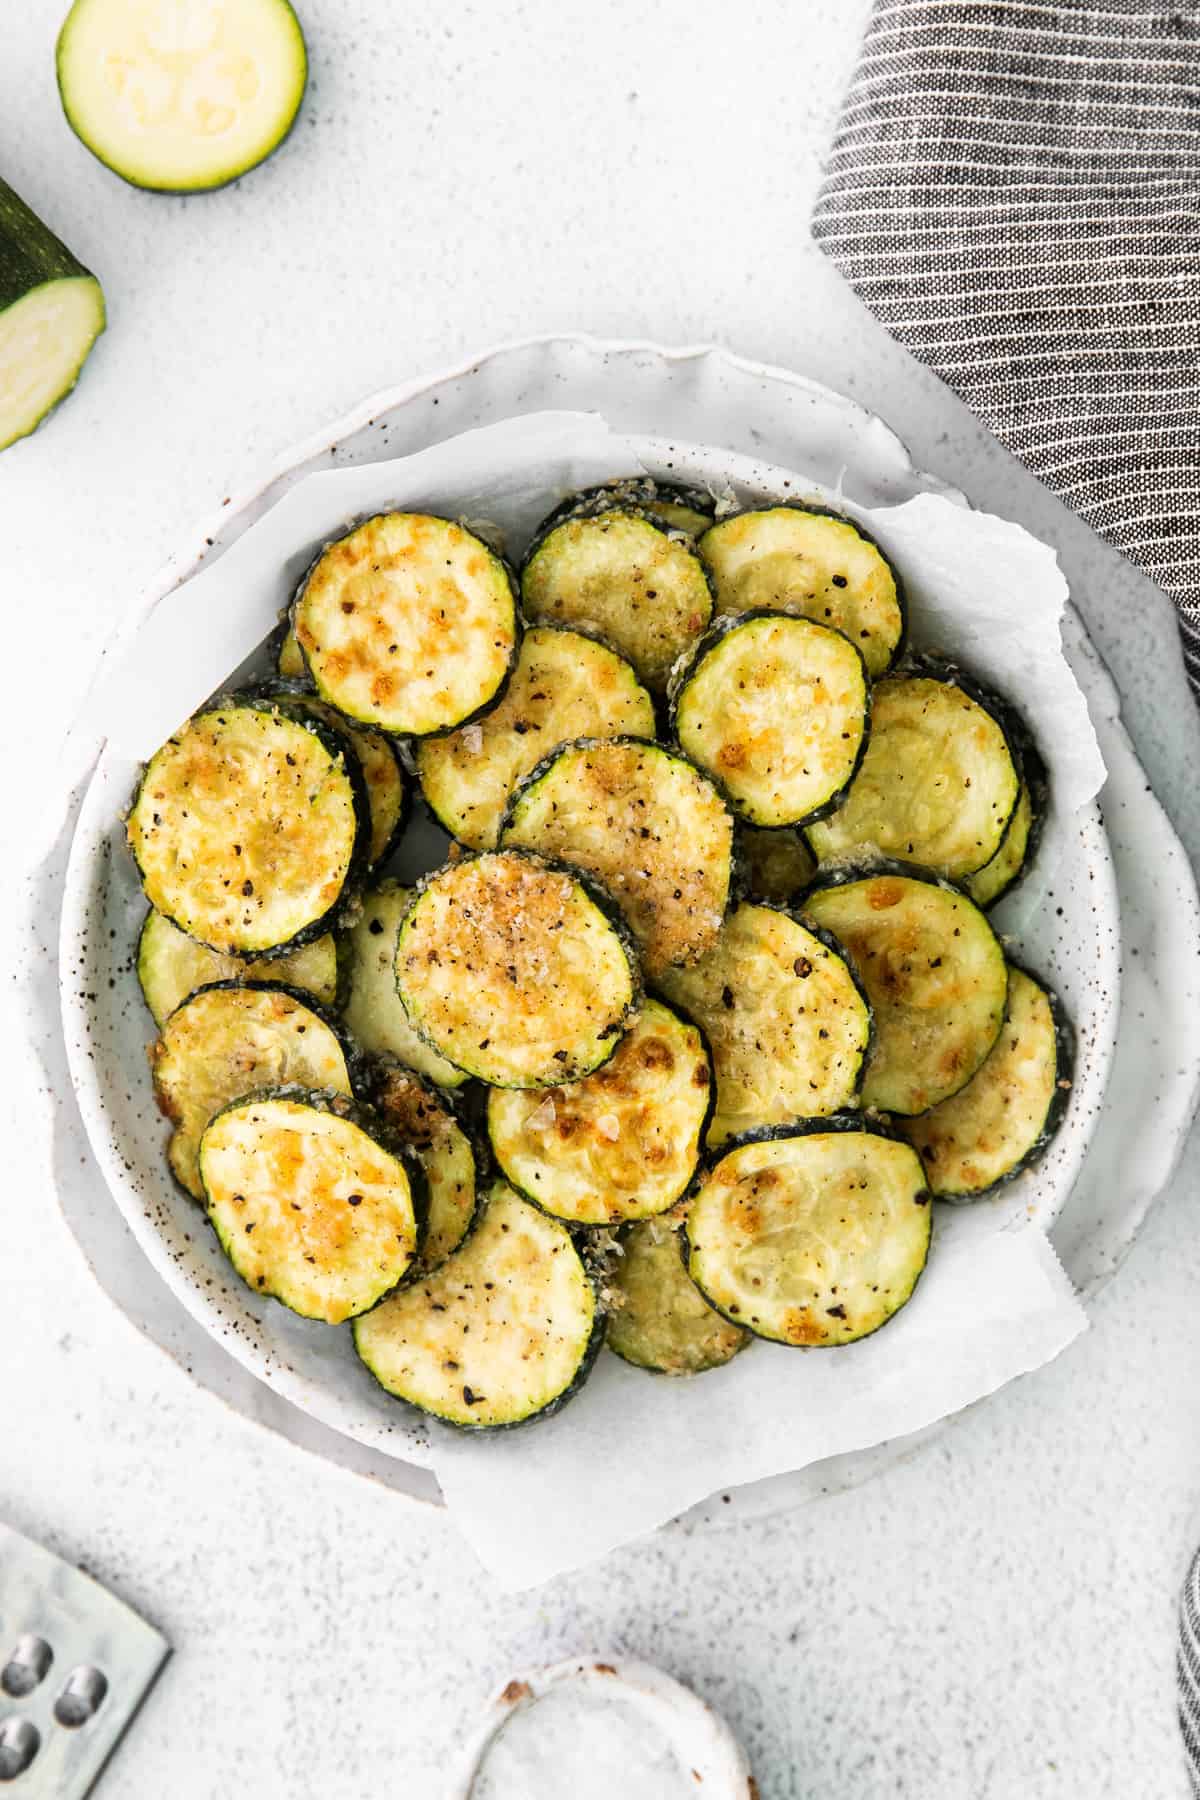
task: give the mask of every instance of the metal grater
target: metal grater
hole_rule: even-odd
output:
[[[11,1793],[15,1800],[84,1800],[170,1653],[165,1639],[121,1601],[84,1573],[0,1523],[0,1796]]]

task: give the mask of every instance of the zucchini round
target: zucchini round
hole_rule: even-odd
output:
[[[105,166],[134,186],[173,194],[208,190],[227,184],[267,159],[291,131],[307,82],[307,52],[299,22],[287,0],[75,0],[57,41],[57,77],[63,108],[71,129]]]
[[[668,997],[705,1029],[716,1072],[716,1110],[707,1136],[711,1146],[752,1128],[777,1124],[797,1116],[832,1114],[856,1103],[871,1040],[871,1010],[854,972],[837,945],[777,907],[744,902],[730,913],[712,950],[692,969],[666,971],[661,982]]]
[[[973,1078],[959,1092],[920,1117],[904,1122],[903,1134],[921,1155],[934,1196],[949,1200],[971,1200],[1016,1176],[1043,1154],[1062,1121],[1070,1095],[1074,1054],[1074,1034],[1056,995],[1017,966],[1009,966],[1006,1019],[995,1045]]]
[[[999,850],[1017,805],[1021,779],[1019,758],[993,703],[954,669],[925,664],[919,671],[890,675],[876,685],[872,699],[870,737],[861,768],[841,806],[831,816],[807,828],[808,842],[821,863],[859,854],[880,854],[913,861],[958,880],[982,868]]]
[[[521,588],[526,615],[532,620],[558,622],[600,635],[626,658],[649,688],[664,690],[673,664],[699,637],[711,617],[713,601],[705,571],[686,539],[668,531],[645,515],[622,507],[596,514],[569,517],[549,526],[535,543],[522,571]]]
[[[503,1183],[493,1185],[479,1224],[464,1245],[433,1274],[395,1294],[353,1324],[354,1344],[360,1357],[384,1390],[450,1425],[477,1430],[507,1428],[551,1415],[579,1391],[599,1351],[605,1326],[591,1279],[567,1228],[517,1196]]]
[[[898,576],[872,538],[856,523],[825,508],[789,504],[744,512],[721,519],[701,537],[697,548],[713,579],[720,615],[766,609],[813,618],[843,632],[859,649],[872,679],[890,667],[900,652],[905,632],[905,602]]]
[[[105,327],[105,304],[100,284],[6,183],[0,180],[0,451],[33,431],[74,386],[95,341]]]
[[[810,884],[816,872],[816,862],[801,833],[795,829],[759,829],[743,823],[738,829],[736,841],[739,860],[744,873],[746,889],[751,898],[787,904],[802,889]]]
[[[276,1299],[302,1317],[335,1324],[369,1310],[405,1276],[418,1253],[422,1200],[417,1165],[392,1141],[376,1117],[337,1095],[290,1085],[233,1101],[210,1121],[200,1142],[199,1165],[209,1219],[234,1269],[253,1290]]]
[[[342,1011],[345,1023],[360,1047],[372,1055],[393,1057],[444,1087],[457,1088],[467,1079],[464,1073],[435,1052],[416,1032],[399,997],[396,984],[396,948],[401,920],[411,902],[413,891],[388,878],[364,894],[361,913],[353,927],[341,938],[339,946],[346,996]]]
[[[322,550],[301,585],[292,606],[292,627],[318,693],[350,719],[393,733],[421,737],[464,726],[499,700],[517,659],[521,628],[513,580],[500,557],[464,526],[443,518],[417,513],[392,513],[375,516]]]
[[[871,710],[866,670],[860,651],[840,632],[810,619],[771,611],[721,619],[703,638],[673,685],[671,721],[680,745],[697,764],[720,779],[734,809],[754,826],[775,827],[815,820],[834,810],[860,767]]]
[[[369,809],[360,770],[327,726],[313,718],[287,718],[270,703],[236,696],[192,718],[150,759],[135,795],[127,824],[127,837],[149,902],[191,936],[215,950],[244,957],[297,947],[326,933],[356,883],[369,844]]]
[[[650,477],[626,477],[577,492],[567,497],[539,527],[539,537],[565,518],[596,515],[619,509],[643,513],[662,527],[695,539],[713,523],[716,506],[711,494],[703,490]]]
[[[210,1119],[227,1104],[258,1090],[291,1083],[349,1095],[351,1084],[345,1048],[335,1028],[306,995],[263,983],[220,982],[196,992],[171,1014],[150,1054],[158,1107],[175,1127],[168,1148],[168,1162],[178,1182],[196,1199],[204,1198],[197,1158],[201,1137]]]
[[[478,1161],[472,1140],[444,1098],[418,1074],[392,1058],[380,1059],[369,1073],[368,1084],[372,1104],[396,1137],[417,1155],[425,1174],[428,1193],[428,1215],[420,1252],[406,1281],[432,1272],[461,1246],[475,1223],[482,1198]]]
[[[666,967],[695,960],[714,943],[730,900],[733,874],[733,821],[714,782],[679,753],[638,738],[613,738],[564,744],[535,768],[512,794],[501,830],[501,844],[545,852],[584,870],[601,882],[621,906],[642,952],[648,972],[656,979]]]
[[[646,1218],[667,1211],[685,1192],[698,1165],[714,1092],[710,1060],[701,1030],[656,1000],[648,999],[611,1059],[586,1079],[545,1092],[493,1089],[488,1096],[487,1119],[492,1152],[504,1175],[518,1192],[568,1224],[596,1226]]]
[[[993,906],[1014,887],[1031,865],[1037,850],[1045,817],[1048,797],[1048,779],[1045,766],[1030,737],[1025,732],[1019,739],[1023,774],[1017,805],[1008,829],[998,850],[988,863],[965,881],[964,885],[977,904],[986,908]]]
[[[892,1113],[912,1116],[940,1103],[966,1085],[994,1046],[1005,1014],[1007,971],[1002,947],[986,917],[966,894],[928,872],[901,863],[883,863],[866,870],[846,870],[822,877],[800,902],[801,916],[830,931],[854,960],[874,1012],[875,1038],[862,1089],[862,1104]]]
[[[821,1121],[808,1120],[738,1142],[715,1163],[692,1200],[683,1229],[688,1273],[715,1309],[755,1335],[794,1347],[834,1346],[861,1339],[883,1326],[909,1300],[929,1254],[932,1208],[921,1161],[911,1146],[856,1115]]]
[[[401,922],[396,953],[396,981],[401,1000],[416,1031],[453,1065],[497,1087],[555,1086],[589,1074],[613,1055],[641,996],[637,964],[625,933],[574,873],[518,850],[501,850],[452,862],[424,880]]]
[[[289,621],[279,634],[276,658],[276,670],[280,679],[311,684],[306,663],[293,629]]]
[[[502,701],[482,720],[450,735],[420,743],[416,760],[424,795],[432,811],[450,833],[473,849],[494,849],[507,799],[515,785],[558,745],[576,738],[628,734],[653,738],[655,726],[654,704],[626,659],[599,642],[564,628],[541,626],[527,630],[513,675]]]
[[[338,966],[335,939],[328,934],[286,955],[248,962],[213,951],[179,930],[168,918],[151,908],[147,914],[138,939],[137,972],[143,995],[156,1024],[160,1027],[184,1000],[200,988],[233,980],[257,981],[287,987],[331,1006],[338,993]]]
[[[397,844],[407,820],[409,803],[408,787],[395,744],[380,731],[354,723],[298,682],[280,679],[263,684],[255,695],[291,717],[318,719],[336,734],[341,734],[360,767],[366,791],[370,820],[367,862],[371,868],[384,861]]]
[[[709,1305],[682,1266],[680,1228],[657,1218],[630,1226],[621,1236],[621,1255],[607,1283],[612,1295],[605,1342],[620,1358],[639,1368],[676,1377],[699,1374],[722,1365],[752,1341],[752,1335],[723,1317]]]

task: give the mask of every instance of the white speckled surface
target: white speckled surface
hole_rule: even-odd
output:
[[[506,1670],[599,1643],[658,1661],[717,1703],[744,1737],[766,1800],[823,1797],[1019,1800],[1184,1793],[1173,1720],[1172,1619],[1176,1589],[1200,1526],[1200,1328],[1196,1142],[1081,1344],[882,1480],[794,1515],[716,1533],[675,1531],[532,1596],[500,1598],[483,1587],[444,1520],[313,1460],[228,1415],[131,1330],[99,1296],[56,1215],[45,1163],[48,1105],[28,1056],[9,1036],[0,1292],[0,1366],[5,1374],[0,1514],[92,1568],[165,1630],[178,1652],[102,1788],[105,1798],[412,1794],[433,1800],[465,1722]],[[23,864],[51,835],[54,748],[112,622],[190,523],[288,443],[374,388],[502,337],[569,326],[678,342],[709,337],[842,386],[887,416],[926,466],[1059,544],[1082,611],[1121,681],[1133,736],[1193,855],[1200,846],[1197,724],[1178,675],[1163,664],[1164,603],[979,434],[966,412],[873,327],[806,241],[803,224],[823,143],[866,9],[858,0],[759,1],[707,35],[695,9],[496,3],[402,12],[377,0],[312,0],[305,7],[315,82],[295,138],[273,164],[226,194],[182,202],[133,193],[103,173],[72,139],[55,105],[51,50],[63,0],[32,0],[4,53],[4,172],[106,278],[112,324],[77,395],[51,426],[0,464],[0,553],[8,659],[6,825]]]

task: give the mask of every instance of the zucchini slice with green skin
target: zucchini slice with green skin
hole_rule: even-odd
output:
[[[739,861],[742,868],[747,892],[751,898],[786,904],[811,883],[817,868],[816,861],[801,833],[795,829],[760,829],[742,823],[739,827],[736,840]]]
[[[668,971],[661,981],[668,998],[699,1023],[708,1037],[716,1074],[716,1110],[707,1136],[710,1146],[753,1128],[777,1124],[798,1116],[831,1114],[856,1104],[871,1041],[871,1010],[854,970],[836,942],[778,907],[744,902],[731,911],[713,948],[693,969]]]
[[[378,730],[355,724],[298,682],[278,680],[265,683],[255,694],[292,718],[316,718],[336,733],[341,733],[359,764],[366,790],[370,819],[370,834],[366,861],[372,868],[386,859],[398,842],[408,818],[409,800],[408,784],[394,742]]]
[[[711,495],[703,490],[650,477],[626,477],[577,492],[567,497],[543,522],[538,531],[539,538],[565,518],[598,515],[616,508],[641,512],[661,526],[695,539],[713,524],[716,505]]]
[[[712,1308],[690,1278],[682,1262],[680,1229],[666,1220],[653,1219],[630,1226],[621,1236],[622,1253],[607,1283],[615,1298],[608,1317],[606,1344],[625,1361],[641,1369],[676,1377],[695,1375],[721,1366],[752,1341],[752,1334],[735,1325]]]
[[[163,915],[150,908],[138,937],[137,972],[143,996],[156,1024],[160,1027],[182,1002],[202,987],[235,980],[263,982],[297,991],[329,1006],[337,1000],[338,966],[335,938],[328,934],[287,955],[248,962],[213,951],[189,937]]]
[[[667,967],[694,961],[713,945],[730,902],[733,880],[733,819],[716,784],[680,753],[641,738],[623,737],[602,740],[584,739],[560,747],[533,770],[512,794],[501,829],[500,844],[539,851],[582,869],[599,881],[621,906],[641,950],[648,973],[656,980]]]
[[[910,1117],[935,1106],[965,1086],[994,1047],[1005,1015],[1007,971],[1002,945],[982,911],[961,891],[930,872],[900,863],[882,863],[865,870],[845,870],[822,876],[800,901],[801,916],[828,930],[852,957],[874,1011],[875,1038],[862,1090],[862,1105]]]
[[[350,719],[395,734],[421,737],[450,731],[469,723],[499,701],[516,661],[521,633],[515,585],[505,563],[487,544],[456,522],[426,514],[397,512],[375,516],[324,548],[308,572],[293,601],[291,624],[318,694]]]
[[[276,657],[276,668],[279,679],[307,684],[311,690],[311,680],[305,660],[290,622],[279,633]]]
[[[604,1337],[604,1320],[591,1278],[568,1229],[497,1182],[490,1191],[481,1220],[465,1244],[433,1274],[395,1294],[353,1324],[354,1348],[385,1391],[450,1425],[479,1431],[514,1427],[556,1412],[582,1387]]]
[[[966,879],[964,885],[977,904],[986,908],[993,906],[1016,885],[1032,864],[1040,840],[1048,799],[1048,775],[1040,755],[1026,731],[1019,738],[1023,775],[1018,802],[1008,829],[998,851],[984,867]]]
[[[392,1056],[443,1087],[456,1088],[467,1079],[466,1074],[437,1054],[413,1028],[396,987],[396,948],[401,921],[412,900],[414,891],[389,878],[364,893],[360,916],[339,942],[345,997],[342,1012],[346,1026],[362,1049],[374,1056]]]
[[[95,341],[106,325],[105,304],[100,284],[7,184],[0,180],[0,450],[32,432],[73,388]]]
[[[927,663],[915,671],[892,674],[876,684],[872,699],[870,737],[859,773],[840,807],[827,818],[807,828],[808,842],[821,863],[874,852],[911,861],[959,880],[982,868],[1000,849],[1018,803],[1021,780],[1020,757],[993,701],[955,669]]]
[[[315,718],[287,718],[270,702],[235,696],[193,717],[150,759],[134,797],[126,832],[149,902],[191,936],[223,953],[247,957],[293,949],[326,933],[356,888],[370,841],[369,805],[357,759],[347,756],[344,739]]]
[[[698,551],[712,575],[720,615],[766,609],[809,617],[842,631],[860,651],[873,680],[889,668],[901,651],[906,627],[905,601],[899,578],[873,539],[855,522],[825,508],[787,504],[744,512],[721,519],[699,539]]]
[[[487,1118],[490,1143],[497,1163],[515,1189],[553,1216],[573,1225],[598,1226],[646,1218],[669,1210],[686,1191],[697,1168],[715,1093],[711,1065],[702,1031],[650,997],[610,1060],[586,1079],[542,1093],[495,1089],[488,1095]]]
[[[450,863],[424,880],[401,922],[396,952],[396,980],[400,998],[415,1030],[449,1062],[495,1087],[556,1086],[588,1075],[613,1055],[640,1000],[640,977],[632,947],[618,920],[607,913],[600,897],[589,890],[577,873],[518,850],[501,850]]]
[[[444,1097],[425,1079],[393,1058],[380,1059],[372,1068],[366,1080],[371,1102],[396,1137],[414,1151],[424,1169],[428,1193],[428,1215],[420,1253],[406,1281],[432,1272],[462,1245],[474,1225],[482,1202],[481,1171],[473,1140]]]
[[[177,1181],[196,1199],[204,1198],[197,1160],[200,1139],[210,1119],[227,1104],[256,1090],[292,1083],[348,1095],[352,1092],[346,1047],[333,1024],[307,995],[263,982],[220,982],[198,990],[171,1014],[150,1053],[158,1107],[174,1126],[167,1157]]]
[[[733,808],[751,824],[770,828],[815,820],[834,810],[857,772],[865,747],[870,715],[868,678],[861,653],[841,632],[812,620],[773,611],[722,618],[704,637],[672,685],[671,723],[680,745],[697,764],[721,780]]]
[[[654,703],[627,660],[600,642],[564,628],[540,625],[526,631],[514,673],[502,700],[485,718],[448,736],[421,742],[416,755],[423,792],[432,811],[452,835],[473,849],[494,849],[508,796],[519,781],[559,744],[579,738],[626,734],[653,738],[655,727]]]
[[[1070,1097],[1074,1058],[1074,1034],[1056,994],[1015,965],[1009,968],[1007,1011],[999,1039],[971,1081],[958,1093],[920,1117],[905,1122],[901,1131],[922,1157],[932,1192],[941,1200],[970,1201],[1015,1177],[1043,1154],[1062,1121]]]
[[[291,131],[307,82],[307,52],[301,27],[287,0],[76,0],[57,39],[57,73],[62,106],[71,129],[104,165],[135,187],[170,193],[203,191],[223,186],[266,160]]]
[[[254,1291],[271,1296],[301,1316],[335,1325],[369,1310],[406,1275],[418,1254],[424,1203],[420,1165],[390,1135],[376,1116],[339,1095],[288,1085],[235,1100],[210,1121],[200,1142],[199,1163],[209,1219],[234,1269]]]
[[[520,583],[525,611],[531,622],[558,622],[602,637],[631,662],[643,682],[654,691],[664,691],[673,664],[700,636],[712,616],[713,600],[704,568],[684,535],[668,531],[645,514],[626,508],[614,508],[600,513],[565,518],[540,535],[524,565]]]
[[[822,1121],[806,1120],[743,1140],[728,1148],[708,1173],[691,1202],[683,1230],[688,1273],[712,1306],[733,1322],[768,1340],[799,1347],[833,1346],[853,1342],[878,1330],[908,1301],[927,1261],[933,1212],[924,1171],[915,1150],[879,1125],[851,1115]]]

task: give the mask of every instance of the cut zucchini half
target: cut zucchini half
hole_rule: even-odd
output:
[[[604,1322],[591,1279],[567,1228],[515,1195],[503,1182],[494,1184],[479,1224],[461,1249],[431,1276],[392,1296],[353,1325],[354,1344],[361,1359],[384,1390],[450,1425],[476,1430],[507,1428],[552,1414],[581,1389],[603,1339]]]
[[[857,646],[872,679],[883,673],[898,656],[905,634],[905,605],[899,579],[879,547],[861,527],[841,515],[813,506],[780,505],[730,516],[717,522],[699,541],[698,550],[713,579],[720,615],[766,609],[809,617],[839,629]]]
[[[346,997],[343,1008],[344,1021],[357,1043],[372,1056],[392,1056],[443,1087],[456,1088],[468,1077],[434,1051],[415,1030],[400,999],[396,983],[396,948],[401,920],[411,901],[413,890],[389,878],[364,894],[360,916],[339,942]]]
[[[1044,1153],[1063,1119],[1070,1096],[1074,1056],[1074,1034],[1056,995],[1020,968],[1010,966],[1006,1017],[998,1040],[974,1077],[960,1092],[918,1118],[904,1122],[903,1134],[921,1155],[934,1196],[949,1200],[971,1200],[1016,1176]]]
[[[709,1040],[717,1081],[716,1110],[707,1136],[711,1146],[752,1128],[773,1125],[800,1116],[832,1114],[856,1103],[871,1040],[871,1010],[854,972],[835,944],[778,907],[743,902],[729,914],[714,948],[692,969],[667,971],[661,982],[669,998],[702,1026]]]
[[[374,1065],[367,1080],[372,1104],[396,1137],[417,1155],[425,1174],[428,1193],[428,1215],[420,1253],[406,1281],[432,1272],[460,1247],[474,1225],[482,1199],[478,1161],[472,1139],[443,1097],[417,1073],[389,1057]]]
[[[336,1001],[338,987],[338,965],[335,939],[328,934],[287,955],[248,962],[213,951],[184,934],[167,917],[150,908],[138,937],[137,972],[144,999],[159,1028],[181,1003],[200,988],[237,979],[285,986],[330,1006]]]
[[[743,824],[739,828],[736,841],[747,892],[751,898],[786,904],[799,892],[810,884],[816,872],[816,862],[802,834],[796,829],[760,829]]]
[[[521,585],[525,611],[530,620],[557,622],[599,635],[630,661],[651,690],[664,691],[672,665],[695,642],[710,621],[713,603],[705,570],[684,537],[671,533],[645,515],[623,507],[596,514],[567,518],[543,532],[525,563]]]
[[[224,953],[246,957],[297,947],[326,933],[355,887],[370,838],[369,806],[358,764],[345,754],[343,741],[318,720],[285,717],[270,703],[239,697],[214,705],[188,722],[150,759],[135,795],[127,824],[127,837],[149,901],[188,934]]]
[[[620,905],[639,944],[649,974],[656,979],[667,967],[696,960],[715,942],[731,896],[733,873],[733,820],[716,785],[684,756],[641,738],[581,739],[557,749],[530,773],[512,795],[501,830],[501,844],[540,851],[581,868],[599,880]]]
[[[617,509],[640,511],[662,527],[695,539],[712,525],[715,514],[715,503],[710,493],[700,489],[649,477],[627,477],[580,491],[567,497],[541,525],[538,535],[543,536],[551,527],[566,518],[597,515]]]
[[[801,900],[802,916],[831,932],[853,959],[874,1010],[875,1039],[862,1090],[863,1105],[906,1116],[925,1112],[965,1086],[992,1050],[1001,1029],[1006,1004],[1007,971],[1002,947],[986,917],[966,894],[926,871],[890,863],[822,878]]]
[[[982,868],[999,851],[1017,805],[1021,780],[1019,757],[1000,718],[978,690],[955,670],[927,667],[917,672],[892,675],[877,683],[872,700],[870,738],[860,770],[842,805],[828,818],[807,828],[808,842],[822,864],[871,852],[912,861],[958,880]]]
[[[423,1199],[419,1166],[390,1138],[378,1118],[337,1095],[289,1085],[234,1101],[212,1119],[201,1138],[199,1163],[209,1218],[233,1267],[252,1290],[275,1298],[300,1316],[335,1325],[370,1309],[406,1275],[418,1252]]]
[[[825,1121],[806,1121],[740,1142],[722,1155],[696,1193],[684,1226],[688,1273],[712,1305],[735,1323],[766,1339],[798,1347],[834,1346],[858,1340],[881,1328],[910,1298],[928,1257],[933,1211],[921,1161],[911,1146],[857,1116]]]
[[[526,631],[513,677],[500,703],[482,720],[448,736],[421,742],[416,755],[425,800],[450,834],[474,849],[495,848],[502,814],[512,789],[555,747],[572,739],[627,734],[653,738],[655,728],[654,704],[629,663],[606,645],[567,629],[539,625]]]
[[[998,851],[984,867],[968,878],[964,885],[977,904],[986,908],[995,904],[1016,885],[1031,865],[1038,847],[1048,799],[1048,776],[1040,756],[1027,733],[1019,738],[1023,775],[1018,802],[1008,829]]]
[[[352,1092],[344,1044],[330,1021],[319,1012],[309,996],[264,983],[221,982],[198,990],[170,1015],[151,1053],[155,1093],[159,1108],[175,1127],[168,1148],[168,1162],[178,1182],[196,1199],[204,1198],[197,1158],[201,1137],[210,1119],[227,1104],[255,1091],[292,1083],[348,1095]]]
[[[702,640],[673,685],[671,722],[681,746],[699,766],[720,778],[733,808],[751,824],[770,828],[814,820],[835,809],[853,779],[863,755],[870,714],[868,681],[861,653],[841,632],[807,618],[765,612],[720,620]]]
[[[657,1218],[630,1226],[621,1236],[622,1253],[608,1281],[613,1296],[605,1343],[623,1360],[642,1369],[677,1377],[699,1374],[725,1364],[751,1341],[753,1335],[724,1318],[708,1304],[682,1265],[680,1228]]]
[[[657,1000],[648,999],[612,1058],[590,1077],[545,1093],[493,1089],[488,1096],[488,1132],[496,1162],[516,1190],[568,1224],[594,1226],[646,1218],[669,1210],[685,1192],[697,1168],[714,1092],[710,1059],[701,1031]]]
[[[227,184],[264,161],[289,135],[308,81],[306,45],[298,20],[287,0],[76,0],[57,39],[57,75],[64,112],[73,131],[104,165],[135,187],[175,193],[209,190]]]
[[[537,1087],[561,1084],[589,1074],[613,1055],[640,999],[640,982],[633,950],[619,923],[574,873],[518,850],[503,850],[452,862],[423,881],[399,928],[395,973],[401,1000],[416,1031],[453,1065],[497,1087]]]
[[[6,183],[0,180],[0,451],[30,433],[74,387],[92,346],[105,326],[105,306],[100,284]]]
[[[366,790],[370,819],[370,835],[366,861],[372,868],[384,860],[396,846],[407,820],[409,803],[408,787],[394,742],[378,730],[356,724],[297,682],[280,679],[266,683],[255,693],[291,717],[318,719],[336,734],[342,734],[360,767]]]
[[[521,629],[513,580],[501,558],[463,525],[432,515],[399,512],[375,516],[321,551],[293,601],[292,627],[319,695],[351,719],[392,733],[422,737],[464,726],[499,700],[517,658]]]

